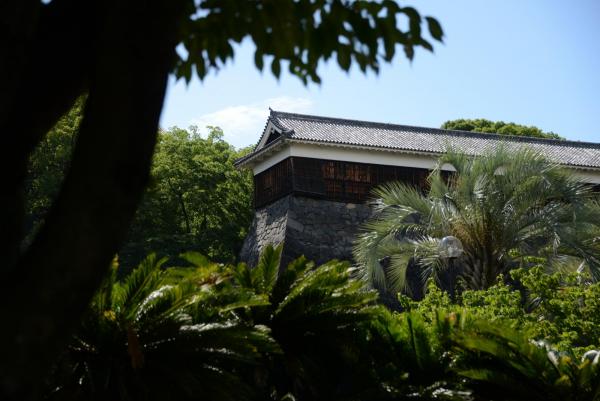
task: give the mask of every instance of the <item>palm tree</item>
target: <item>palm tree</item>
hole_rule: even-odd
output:
[[[425,195],[421,190],[399,182],[388,183],[374,190],[376,216],[364,226],[364,231],[355,242],[354,257],[361,269],[362,276],[376,287],[398,292],[407,289],[407,272],[409,265],[416,270],[421,286],[431,277],[439,283],[451,264],[440,251],[440,239],[446,236],[454,236],[462,242],[464,253],[453,265],[461,272],[466,287],[472,289],[484,289],[495,283],[497,276],[517,266],[526,266],[532,261],[543,261],[552,268],[583,262],[596,280],[600,279],[600,205],[591,188],[577,180],[573,175],[536,152],[526,148],[510,151],[504,147],[480,157],[475,158],[450,150],[438,160],[438,166],[428,177],[428,190]],[[449,164],[456,171],[449,175],[441,170]]]
[[[265,304],[264,299],[251,294],[228,291],[226,278],[219,265],[210,263],[199,255],[190,253],[182,256],[195,267],[162,269],[166,260],[151,255],[121,281],[116,281],[116,265],[107,280],[95,296],[77,334],[56,369],[49,399],[180,400],[203,398],[221,400],[252,399],[255,393],[252,380],[245,380],[264,359],[266,354],[276,353],[280,350],[270,336],[267,328],[248,324],[235,317],[235,311],[255,305]]]

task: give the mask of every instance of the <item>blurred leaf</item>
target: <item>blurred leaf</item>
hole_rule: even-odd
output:
[[[442,28],[440,24],[435,18],[429,16],[425,17],[425,18],[427,22],[429,31],[432,37],[437,40],[441,42],[443,41],[443,38],[444,34]]]

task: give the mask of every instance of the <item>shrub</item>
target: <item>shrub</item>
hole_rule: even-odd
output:
[[[592,283],[580,273],[561,273],[547,274],[541,265],[527,270],[518,269],[511,272],[511,284],[507,283],[501,275],[495,284],[486,290],[464,290],[453,303],[445,292],[430,282],[426,297],[417,303],[404,295],[399,295],[399,300],[405,309],[415,311],[423,316],[430,324],[436,320],[436,310],[442,309],[451,312],[459,312],[464,311],[477,318],[493,323],[498,323],[525,332],[530,338],[546,341],[564,349],[572,349],[576,355],[581,355],[586,351],[600,347],[600,283]]]

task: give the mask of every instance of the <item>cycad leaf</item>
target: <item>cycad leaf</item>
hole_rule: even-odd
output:
[[[275,284],[279,270],[279,266],[283,244],[276,247],[268,245],[261,254],[257,266],[252,271],[253,281],[258,292],[263,293],[269,292]]]
[[[121,308],[121,313],[131,315],[135,313],[134,309],[142,302],[144,298],[157,289],[161,281],[160,270],[163,264],[166,262],[167,258],[157,259],[156,254],[149,254],[131,273],[126,277],[122,283],[117,285],[115,293],[116,298],[113,302]]]

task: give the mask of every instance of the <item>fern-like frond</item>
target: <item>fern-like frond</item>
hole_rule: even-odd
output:
[[[266,293],[270,291],[275,284],[279,270],[279,265],[283,246],[282,244],[276,247],[269,245],[265,248],[261,254],[257,265],[251,272],[252,281],[257,291],[261,293]]]
[[[162,278],[160,273],[162,265],[166,262],[166,258],[157,259],[156,254],[151,254],[143,260],[122,282],[117,284],[113,290],[113,309],[117,310],[121,314],[127,315],[127,318],[131,318],[135,312],[133,310],[137,304],[141,303],[150,293],[157,289],[158,284],[161,282]]]
[[[493,399],[562,400],[593,400],[597,395],[597,384],[600,379],[600,369],[589,360],[577,361],[571,352],[558,352],[546,343],[533,341],[525,334],[514,330],[506,325],[492,324],[479,320],[470,321],[469,326],[454,330],[451,336],[459,354],[455,368],[460,375],[474,382],[477,390]]]

